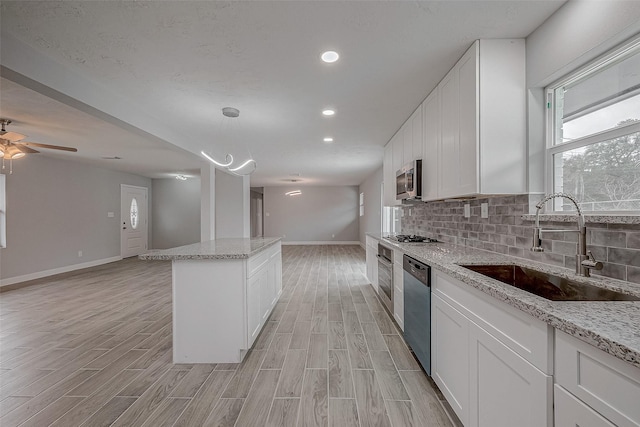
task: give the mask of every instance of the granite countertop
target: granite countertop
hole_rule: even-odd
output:
[[[245,259],[250,257],[277,243],[282,238],[274,238],[266,237],[264,238],[227,238],[219,239],[163,250],[154,250],[138,256],[143,260],[186,260]]]
[[[571,270],[491,252],[444,243],[400,243],[384,238],[378,233],[368,233],[368,235],[382,241],[385,245],[399,250],[483,292],[520,310],[633,365],[640,368],[640,301],[551,301],[503,283],[462,267],[457,264],[514,264],[537,269],[578,281],[583,281],[592,285],[640,296],[640,287],[631,283],[603,277],[579,278]]]

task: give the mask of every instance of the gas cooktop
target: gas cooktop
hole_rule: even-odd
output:
[[[439,242],[438,240],[417,235],[397,235],[395,236],[390,236],[389,238],[397,241],[403,243],[435,243]]]

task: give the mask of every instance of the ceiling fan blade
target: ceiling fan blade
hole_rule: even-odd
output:
[[[72,152],[77,152],[77,149],[75,148],[61,146],[45,144],[29,142],[22,142],[19,144],[26,146],[31,146],[45,148],[49,149],[62,150]]]
[[[23,153],[28,154],[40,153],[39,152],[39,151],[33,149],[26,146],[22,144],[13,144],[17,149]]]
[[[0,138],[8,140],[12,142],[20,141],[21,140],[25,138],[27,136],[14,132],[9,131],[2,133],[0,136]]]

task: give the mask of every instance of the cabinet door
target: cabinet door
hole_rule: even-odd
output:
[[[399,251],[394,251],[394,259],[395,261],[393,271],[393,284],[394,288],[393,297],[393,303],[394,317],[401,330],[404,331],[404,306],[403,277],[402,253]]]
[[[367,278],[372,285],[373,283],[373,271],[376,266],[376,253],[374,248],[370,246],[366,246],[366,264]]]
[[[257,273],[247,280],[247,326],[248,344],[250,348],[261,330],[262,321],[261,310],[261,287],[263,275],[259,273]]]
[[[440,114],[438,94],[438,87],[425,99],[422,107],[424,120],[423,138],[422,189],[422,201],[434,200],[439,197],[438,189],[439,183],[440,120]]]
[[[392,146],[392,156],[391,185],[391,191],[390,198],[392,202],[391,206],[397,206],[401,205],[401,200],[396,200],[396,172],[404,165],[404,161],[403,157],[404,149],[403,140],[401,131],[398,131],[391,140],[390,143]]]
[[[432,297],[432,377],[453,409],[464,425],[468,425],[469,409],[469,320],[434,293]]]
[[[599,414],[558,385],[555,385],[554,392],[554,410],[555,426],[560,427],[612,427],[615,426]]]
[[[470,321],[470,385],[469,426],[474,427],[537,427],[552,426],[552,377],[546,375],[474,323]]]
[[[411,117],[412,133],[412,137],[413,147],[412,154],[413,158],[410,160],[419,159],[423,159],[423,122],[422,105],[420,105]]]
[[[459,70],[456,65],[447,75],[438,86],[439,94],[440,116],[440,147],[439,151],[440,161],[440,178],[438,182],[439,188],[438,193],[441,198],[458,195],[459,171],[459,89],[458,74]]]
[[[478,43],[468,50],[458,63],[459,111],[458,123],[459,127],[459,143],[457,155],[458,159],[458,187],[455,195],[464,195],[475,194],[479,192],[478,172],[479,134],[478,110],[479,112]]]
[[[264,276],[261,285],[261,300],[260,304],[261,318],[261,324],[265,323],[278,297],[276,287],[276,266],[275,257],[273,257],[265,268],[260,274]]]
[[[403,145],[403,165],[414,160],[415,157],[413,153],[413,130],[411,120],[411,116],[401,128],[402,137]]]
[[[396,193],[396,180],[395,171],[393,168],[393,146],[391,140],[385,147],[384,151],[383,168],[383,196],[384,206],[394,206],[396,203],[395,197]]]

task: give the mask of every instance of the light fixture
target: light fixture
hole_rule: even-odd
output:
[[[203,151],[201,151],[201,154],[210,161],[216,165],[222,167],[226,167],[230,166],[233,162],[233,157],[231,154],[227,154],[225,158],[226,163],[222,163],[217,161],[209,155]]]
[[[295,190],[287,192],[286,191],[285,195],[290,196],[294,196],[301,195],[301,191],[299,190]]]
[[[332,63],[336,62],[339,58],[339,54],[337,52],[333,51],[325,51],[321,56],[322,61],[326,63]]]
[[[326,109],[322,111],[322,114],[325,116],[331,116],[335,115],[335,110],[331,109]]]
[[[185,175],[179,174],[174,177],[178,180],[184,181],[188,179],[187,178]]]
[[[228,172],[238,176],[243,176],[252,174],[257,169],[257,163],[251,157],[247,160],[238,166],[230,168],[234,161],[232,154],[226,154],[224,162],[220,162],[215,159],[204,151],[200,151],[204,157],[217,166],[227,169]],[[225,107],[221,109],[224,117],[235,118],[239,117],[240,112],[237,108],[231,107]],[[253,168],[247,172],[241,173],[239,172],[248,166],[249,164],[253,164]]]
[[[331,137],[326,137],[322,140],[326,143],[330,143],[334,142],[334,139]]]

